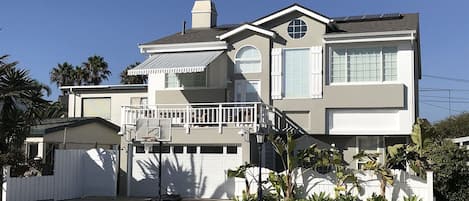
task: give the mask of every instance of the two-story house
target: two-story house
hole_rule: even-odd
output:
[[[298,141],[302,147],[317,143],[339,148],[352,168],[358,168],[361,161],[353,161],[351,157],[361,150],[384,153],[386,146],[407,141],[418,112],[418,81],[420,77],[420,59],[418,14],[380,14],[331,18],[299,5],[295,4],[244,24],[230,25],[218,25],[215,4],[209,0],[196,0],[192,12],[192,28],[182,30],[172,35],[139,45],[142,54],[148,55],[148,59],[130,71],[129,75],[149,75],[148,84],[145,88],[128,86],[108,86],[104,89],[70,87],[69,113],[80,116],[105,115],[113,122],[121,125],[122,140],[120,190],[132,196],[157,195],[157,171],[159,146],[143,143],[136,138],[138,119],[170,119],[164,126],[166,139],[163,148],[163,184],[165,190],[183,195],[207,198],[225,198],[233,195],[234,182],[226,177],[226,170],[249,162],[258,163],[255,137],[247,135],[270,127],[270,132],[294,132],[301,135]],[[275,154],[266,144],[263,155],[263,166],[276,169]],[[115,108],[105,113],[103,106]],[[131,97],[143,97],[137,101]]]

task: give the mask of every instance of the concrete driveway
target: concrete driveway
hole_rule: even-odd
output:
[[[120,197],[115,198],[113,197],[87,197],[89,198],[85,198],[68,200],[66,201],[149,201],[152,199],[150,198],[138,198]],[[226,201],[226,200],[208,199],[191,199],[185,198],[187,199],[183,199],[183,201]]]

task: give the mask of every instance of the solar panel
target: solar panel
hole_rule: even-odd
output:
[[[400,13],[390,13],[386,14],[383,14],[382,18],[386,19],[393,18],[397,18],[401,17]]]
[[[347,19],[347,21],[355,21],[362,20],[362,17],[364,16],[349,16]]]
[[[366,20],[373,20],[380,19],[382,15],[380,14],[375,14],[371,15],[365,15],[363,19]]]

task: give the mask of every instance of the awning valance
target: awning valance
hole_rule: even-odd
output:
[[[144,75],[160,73],[186,73],[203,72],[208,65],[220,55],[224,52],[222,51],[204,51],[200,52],[189,52],[167,53],[155,54],[136,67],[128,71],[128,75]]]

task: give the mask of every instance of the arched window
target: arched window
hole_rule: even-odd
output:
[[[235,59],[235,73],[254,73],[261,72],[261,57],[260,53],[257,48],[251,46],[247,46],[242,48],[237,52]]]

